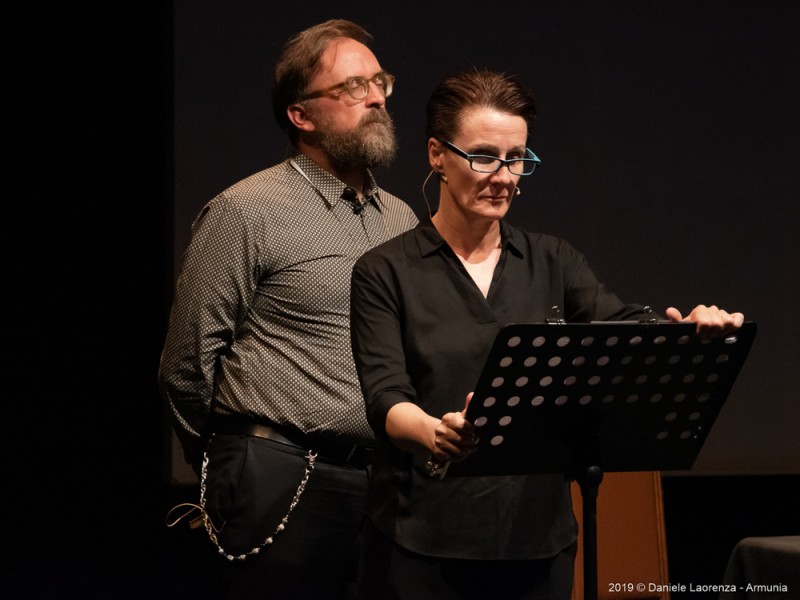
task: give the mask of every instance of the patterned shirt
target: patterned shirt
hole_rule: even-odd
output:
[[[374,437],[364,415],[364,405],[352,358],[349,329],[349,288],[353,264],[366,250],[413,227],[418,222],[412,210],[398,198],[377,187],[369,171],[362,205],[357,204],[354,190],[301,154],[242,180],[208,202],[192,225],[192,239],[183,257],[159,372],[159,387],[172,413],[173,423],[190,463],[196,464],[209,434],[209,417],[212,411],[291,426],[305,433],[349,443],[365,443]]]

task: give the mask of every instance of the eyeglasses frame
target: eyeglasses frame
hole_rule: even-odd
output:
[[[479,173],[488,174],[496,173],[505,166],[508,168],[510,164],[520,161],[524,163],[532,163],[534,166],[530,173],[511,173],[515,175],[525,176],[532,175],[536,169],[542,162],[539,158],[533,151],[526,147],[526,153],[530,155],[529,157],[507,159],[503,159],[495,156],[479,154],[470,154],[462,150],[447,140],[437,140],[450,150],[468,161],[471,170]],[[474,167],[473,162],[474,158],[487,158],[499,161],[498,167],[493,171],[480,171]]]
[[[380,90],[381,88],[375,80],[379,78],[384,78],[386,82],[386,87],[384,91],[384,98],[389,98],[392,94],[396,77],[385,71],[380,71],[370,78],[355,76],[349,77],[343,81],[325,89],[307,93],[300,98],[300,100],[312,99],[329,95],[334,95],[338,98],[341,94],[346,93],[354,100],[364,100],[369,94],[369,84],[372,83]],[[356,89],[367,89],[366,95],[357,98],[353,96],[351,88],[347,86],[354,80],[361,80],[365,82],[366,86]]]

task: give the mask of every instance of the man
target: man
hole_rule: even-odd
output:
[[[200,476],[200,507],[206,531],[227,561],[230,598],[346,598],[354,578],[372,432],[367,422],[351,352],[349,332],[349,288],[352,265],[366,250],[414,226],[418,222],[409,206],[378,187],[369,168],[387,165],[397,153],[393,125],[384,105],[394,82],[366,45],[372,37],[358,25],[344,20],[331,20],[307,29],[289,40],[276,67],[272,109],[298,151],[294,157],[242,180],[212,199],[202,210],[192,227],[192,238],[182,262],[159,372],[159,383],[187,460]]]

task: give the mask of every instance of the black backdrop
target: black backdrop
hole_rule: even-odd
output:
[[[6,24],[18,36],[9,50],[5,79],[6,325],[3,453],[4,573],[0,595],[12,598],[219,598],[212,582],[202,576],[218,558],[201,531],[164,527],[166,510],[178,502],[197,502],[197,486],[169,484],[174,473],[155,376],[174,282],[176,261],[188,239],[188,224],[203,202],[232,182],[285,156],[286,144],[268,108],[269,70],[286,36],[328,17],[350,17],[373,31],[381,63],[398,76],[397,92],[390,102],[403,145],[396,165],[379,173],[382,184],[424,212],[419,190],[426,172],[422,117],[425,98],[441,75],[478,62],[517,74],[539,94],[542,118],[530,144],[546,163],[526,185],[509,218],[521,226],[563,235],[589,256],[597,273],[622,296],[661,308],[711,302],[742,310],[760,326],[754,350],[693,471],[664,478],[670,581],[718,583],[734,542],[743,536],[800,533],[795,500],[800,471],[797,358],[798,98],[796,26],[800,7],[795,1],[539,2],[512,4],[453,2],[367,5],[313,1],[276,8],[274,3],[171,0],[157,5],[133,2],[43,7],[8,6]]]
[[[457,69],[477,65],[513,73],[537,92],[541,115],[530,145],[544,162],[537,174],[524,182],[507,219],[528,229],[560,234],[584,252],[601,278],[624,299],[652,305],[659,312],[673,305],[685,312],[699,302],[742,311],[760,327],[755,346],[692,471],[701,474],[800,473],[800,379],[797,324],[800,192],[798,49],[795,33],[800,4],[773,0],[764,2],[539,2],[488,4],[474,2],[394,3],[377,6],[352,3],[304,2],[302,10],[276,11],[270,3],[175,0],[174,27],[174,265],[188,242],[189,224],[204,202],[232,183],[287,156],[288,144],[269,111],[270,72],[284,40],[296,31],[327,18],[344,17],[360,23],[375,35],[374,49],[383,66],[397,76],[396,91],[387,104],[396,121],[401,147],[397,162],[378,174],[381,185],[406,199],[421,216],[426,210],[420,187],[428,171],[423,130],[425,99],[439,79]]]

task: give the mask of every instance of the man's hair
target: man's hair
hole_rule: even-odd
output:
[[[371,34],[353,22],[342,19],[333,19],[313,26],[296,34],[285,43],[281,56],[275,67],[272,95],[273,112],[280,126],[288,132],[290,139],[294,142],[297,137],[297,132],[286,114],[287,107],[302,98],[307,91],[308,82],[319,70],[321,56],[331,41],[342,38],[350,38],[366,45],[372,40]]]
[[[427,104],[426,135],[441,140],[450,140],[459,133],[462,113],[467,109],[475,107],[488,107],[523,118],[527,125],[529,136],[532,131],[537,114],[535,97],[513,77],[505,74],[484,69],[475,68],[446,78],[437,87],[430,97]]]

